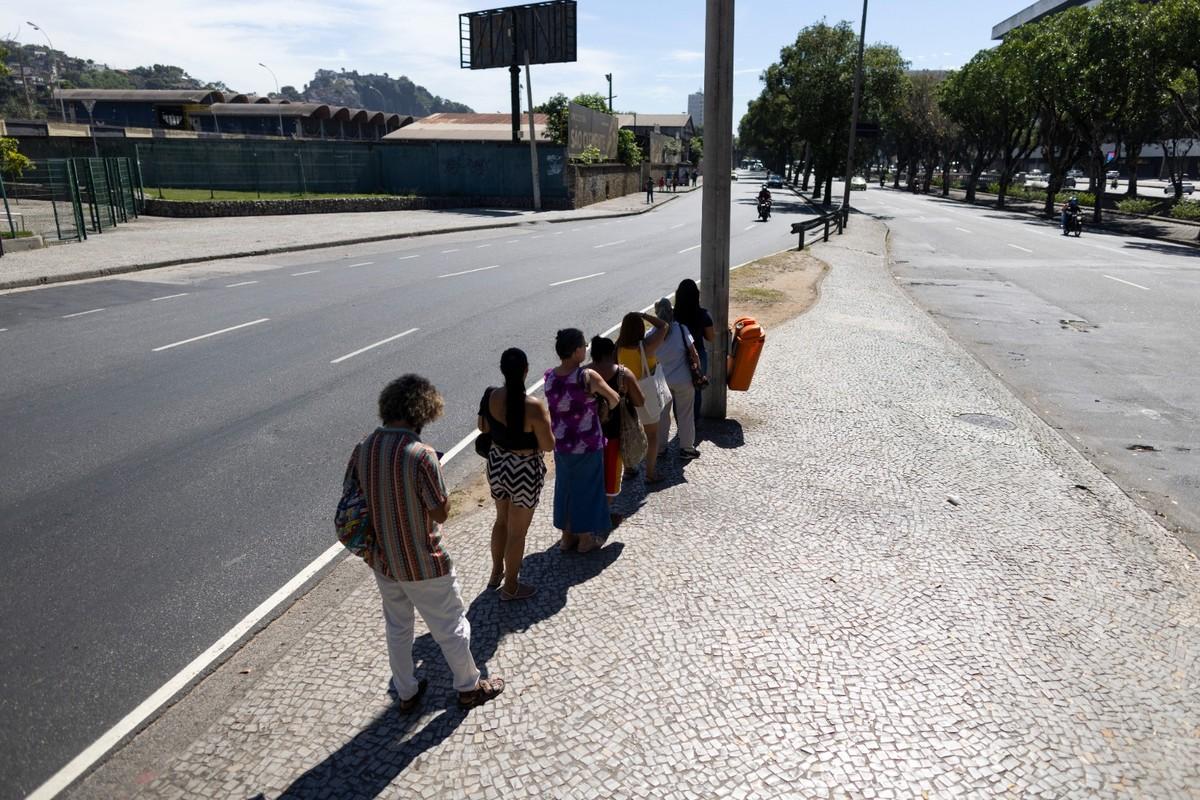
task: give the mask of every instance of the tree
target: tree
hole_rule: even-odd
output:
[[[697,164],[702,161],[704,150],[704,142],[702,134],[696,133],[690,141],[690,148],[693,163]]]
[[[18,152],[18,140],[10,137],[0,137],[0,172],[9,179],[21,177],[25,169],[31,168],[34,164],[29,158]]]
[[[1181,90],[1186,84],[1177,83],[1178,73],[1188,73],[1194,81],[1200,81],[1200,0],[1162,0],[1151,9],[1150,29],[1158,32],[1170,66],[1176,72],[1163,87],[1170,96],[1181,118],[1194,137],[1200,138],[1200,98],[1195,94],[1189,95]]]
[[[568,142],[568,120],[569,116],[568,105],[573,103],[607,113],[609,112],[606,98],[599,94],[581,94],[570,100],[562,93],[557,93],[546,101],[533,108],[534,113],[547,115],[547,132],[552,142],[565,146]]]
[[[628,166],[639,166],[643,159],[643,154],[640,147],[637,143],[636,136],[632,130],[620,129],[618,133],[618,160]]]

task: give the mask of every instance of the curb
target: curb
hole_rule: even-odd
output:
[[[527,225],[565,223],[636,216],[651,212],[679,197],[680,192],[643,209],[558,219],[493,223],[474,226],[457,226],[321,242],[312,244],[292,245],[226,253],[204,257],[181,258],[79,271],[55,275],[45,275],[0,282],[0,291],[40,286],[113,276],[127,273],[181,265],[328,248],[453,233],[510,228]]]

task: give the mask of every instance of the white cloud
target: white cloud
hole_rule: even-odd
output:
[[[681,50],[676,49],[670,52],[665,58],[672,61],[684,63],[689,63],[697,61],[703,61],[705,57],[703,51]]]

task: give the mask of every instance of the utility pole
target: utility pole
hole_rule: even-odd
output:
[[[841,212],[843,217],[843,225],[848,226],[850,207],[851,180],[853,172],[853,164],[859,115],[865,41],[865,32],[867,20],[868,0],[863,0],[863,6],[860,37],[854,84],[852,107],[852,116],[850,128],[843,201]]]
[[[730,221],[731,205],[730,166],[732,158],[733,57],[734,43],[734,0],[706,0],[704,113],[705,123],[705,157],[709,160],[706,168],[702,199],[701,260],[701,283],[702,301],[712,315],[717,336],[710,349],[710,389],[703,393],[702,412],[707,419],[725,419],[727,409],[727,365],[729,317]]]
[[[529,138],[531,162],[532,179],[533,211],[541,211],[542,207],[540,191],[539,169],[537,153],[536,136],[532,96],[529,51],[525,50],[525,72],[529,114]]]
[[[605,77],[608,83],[608,106],[610,114],[614,114],[613,100],[612,73],[606,73]]]

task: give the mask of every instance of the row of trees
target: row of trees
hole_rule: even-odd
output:
[[[883,136],[861,148],[861,166],[875,160],[897,160],[913,189],[928,191],[934,175],[941,172],[943,192],[948,192],[952,164],[962,164],[968,197],[973,200],[982,174],[993,168],[998,174],[1000,205],[1020,165],[1036,150],[1049,169],[1046,214],[1052,214],[1055,198],[1072,166],[1087,165],[1093,189],[1102,185],[1108,162],[1107,146],[1114,143],[1118,159],[1128,167],[1130,195],[1137,193],[1136,166],[1146,145],[1160,144],[1174,176],[1182,174],[1184,159],[1200,132],[1200,0],[1105,0],[1094,7],[1076,7],[1015,30],[1000,46],[982,51],[960,69],[949,73],[910,72],[896,49],[878,44],[866,50],[863,118],[881,123]],[[802,152],[806,183],[809,169],[827,181],[844,169],[844,138],[848,134],[855,37],[847,22],[833,27],[822,23],[802,30],[794,44],[782,49],[780,61],[763,72],[763,92],[750,105],[739,129],[740,144],[780,171]],[[1094,214],[1098,221],[1102,205],[1097,202]]]

